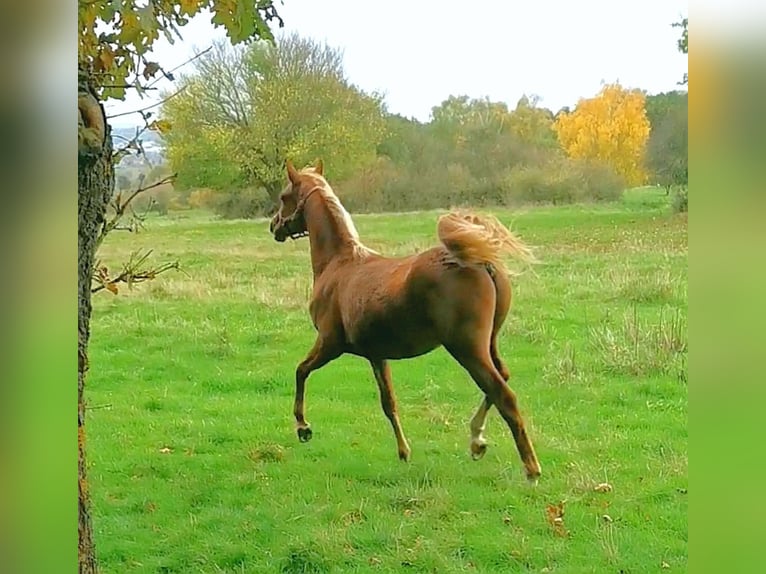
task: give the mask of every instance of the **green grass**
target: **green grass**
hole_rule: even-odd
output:
[[[294,370],[315,339],[306,306],[311,284],[307,240],[278,244],[269,237],[266,221],[221,222],[205,215],[183,213],[151,220],[143,235],[112,235],[100,254],[107,265],[117,267],[134,247],[153,247],[155,260],[179,259],[184,269],[114,296],[103,291],[95,299],[89,383],[88,444],[97,551],[104,572],[265,572],[298,573],[353,572],[624,572],[685,571],[687,566],[687,386],[686,379],[687,245],[685,216],[671,215],[663,190],[634,190],[619,204],[493,211],[534,246],[545,264],[516,280],[514,305],[501,337],[501,348],[544,471],[538,487],[528,486],[509,431],[493,409],[488,420],[489,451],[481,462],[468,457],[468,421],[480,401],[480,393],[468,376],[443,350],[392,365],[402,422],[414,452],[411,464],[401,463],[367,362],[346,356],[314,373],[308,381],[306,413],[315,433],[312,442],[301,445],[294,434],[292,412]],[[355,221],[365,243],[386,253],[407,253],[434,244],[437,211],[414,214],[356,216]],[[563,530],[548,523],[546,508],[564,501]],[[595,491],[599,483],[610,483],[612,491]]]

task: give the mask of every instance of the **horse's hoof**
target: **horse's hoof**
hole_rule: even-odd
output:
[[[300,442],[308,442],[312,437],[312,431],[310,427],[299,427],[297,430],[297,434]]]
[[[480,460],[486,453],[487,447],[487,443],[471,443],[471,458],[476,461]]]
[[[541,475],[541,471],[538,469],[530,473],[528,470],[526,477],[527,477],[527,481],[533,486],[537,486],[539,479]]]
[[[399,454],[399,459],[404,462],[408,462],[410,461],[411,453],[406,451],[400,451]]]

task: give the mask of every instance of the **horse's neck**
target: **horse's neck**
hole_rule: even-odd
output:
[[[350,217],[340,203],[335,200],[322,196],[320,200],[316,200],[307,205],[307,213],[305,214],[311,248],[312,265],[315,278],[319,276],[335,257],[352,255],[362,250],[366,250],[359,240],[358,234]]]

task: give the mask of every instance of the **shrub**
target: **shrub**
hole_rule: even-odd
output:
[[[672,205],[674,213],[681,213],[688,212],[688,186],[678,187],[674,196]]]
[[[196,189],[190,193],[187,201],[189,206],[195,209],[214,209],[215,204],[218,199],[217,194],[212,189],[206,188]]]
[[[225,219],[250,219],[264,216],[270,212],[273,206],[272,202],[265,190],[259,189],[246,189],[242,190],[218,193],[215,201],[213,205],[213,209],[216,214]]]
[[[151,210],[163,216],[172,210],[177,211],[185,208],[186,206],[181,194],[175,190],[171,184],[164,184],[150,191]]]
[[[573,192],[576,186],[566,186],[562,180],[559,170],[554,170],[540,166],[517,166],[509,171],[504,182],[506,193],[503,201],[508,204],[523,203],[570,203],[574,201]]]
[[[510,170],[504,178],[505,193],[504,198],[506,204],[523,203],[542,203],[563,204],[581,201],[613,201],[619,198],[624,188],[624,182],[618,174],[605,165],[561,158],[540,166],[518,166]]]
[[[381,158],[374,166],[355,176],[334,186],[345,206],[352,212],[395,212],[463,206],[482,206],[497,205],[503,203],[504,189],[502,180],[496,176],[476,177],[461,163],[451,163],[442,167],[421,170],[414,166],[397,166],[387,159]]]
[[[333,184],[344,205],[352,212],[394,212],[463,206],[484,207],[507,204],[532,203],[566,204],[581,201],[611,201],[619,199],[624,188],[624,181],[608,166],[568,159],[557,154],[549,154],[547,163],[540,156],[539,163],[517,165],[506,171],[492,164],[484,171],[472,172],[468,166],[458,161],[426,166],[415,164],[396,164],[387,158],[382,158],[347,180]]]
[[[616,201],[621,197],[626,185],[625,179],[610,167],[602,163],[568,160],[573,169],[582,179],[583,187],[581,195],[582,199],[593,201]]]

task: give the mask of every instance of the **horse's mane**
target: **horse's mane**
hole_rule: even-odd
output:
[[[318,193],[322,198],[324,204],[331,216],[335,221],[339,229],[344,229],[349,233],[349,238],[353,245],[355,254],[362,255],[377,254],[377,252],[365,246],[361,241],[358,232],[350,214],[345,208],[327,180],[312,168],[306,168],[303,173],[311,176],[318,188]]]

